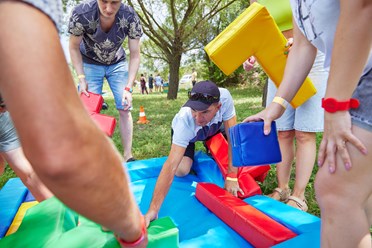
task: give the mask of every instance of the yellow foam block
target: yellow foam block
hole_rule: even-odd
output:
[[[22,203],[17,212],[15,217],[14,217],[13,221],[6,234],[6,236],[7,236],[16,232],[21,224],[27,210],[32,207],[38,204],[38,201],[33,201],[29,202],[26,202]]]
[[[227,75],[231,74],[234,71],[248,58],[254,54],[258,62],[269,77],[273,80],[277,87],[279,86],[283,76],[287,58],[288,57],[284,54],[287,41],[277,26],[274,20],[265,7],[257,3],[254,3],[240,15],[224,30],[213,40],[205,47],[205,50],[213,62]],[[294,108],[298,107],[316,93],[316,89],[308,77],[297,93],[291,103]]]

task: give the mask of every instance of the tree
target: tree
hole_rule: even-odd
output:
[[[148,51],[145,47],[143,54],[150,58],[162,60],[169,65],[170,77],[169,91],[167,97],[169,99],[176,99],[179,85],[179,72],[182,56],[189,51],[202,48],[205,44],[200,43],[200,36],[211,31],[209,29],[218,19],[218,14],[223,11],[231,11],[227,8],[239,0],[164,0],[154,1],[132,0],[128,0],[129,5],[133,6],[136,11],[139,15],[143,26],[144,33],[150,41],[147,45]]]

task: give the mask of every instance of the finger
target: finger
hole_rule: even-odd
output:
[[[244,119],[243,122],[253,122],[262,121],[262,117],[261,119],[258,115],[252,115],[254,116],[250,116]]]
[[[88,92],[84,89],[82,89],[82,93],[86,95],[88,98],[90,96]]]
[[[368,152],[366,147],[356,136],[352,135],[348,137],[347,140],[350,144],[352,144],[360,151],[364,154],[366,155],[367,153]]]
[[[325,159],[327,143],[327,141],[323,136],[323,138],[320,144],[318,154],[318,165],[320,168],[323,164]]]
[[[350,157],[348,151],[346,147],[346,141],[342,141],[337,144],[337,151],[341,158],[344,164],[346,170],[350,170],[352,165],[351,162]]]
[[[334,173],[336,169],[335,157],[336,151],[336,147],[332,144],[334,143],[328,142],[326,150],[326,159],[328,167],[329,172],[332,174]]]
[[[272,121],[270,120],[265,119],[264,122],[264,129],[263,131],[265,135],[268,135],[271,131],[271,125]]]
[[[148,216],[146,214],[144,218],[145,218],[146,229],[147,227],[148,229],[149,223],[150,225],[150,220]]]
[[[238,192],[242,195],[244,195],[244,191],[240,188],[239,187]]]

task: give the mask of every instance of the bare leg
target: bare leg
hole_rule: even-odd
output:
[[[279,143],[282,155],[282,162],[278,163],[276,166],[277,179],[278,183],[278,187],[282,190],[288,190],[289,188],[289,183],[290,177],[291,167],[294,157],[294,140],[295,132],[296,131],[293,130],[289,131],[279,131],[278,134]],[[275,199],[280,200],[280,196],[278,192],[275,191],[269,196]]]
[[[21,148],[17,148],[15,149],[1,154],[9,164],[9,165],[20,178],[25,185],[31,192],[36,199],[36,200],[40,202],[53,196],[53,195],[40,180],[34,171],[31,165],[25,156]]]
[[[321,246],[326,248],[329,247],[371,247],[371,236],[369,230],[371,225],[372,199],[372,151],[372,132],[353,126],[352,128],[353,132],[366,146],[369,152],[368,155],[363,155],[353,146],[347,143],[347,148],[349,152],[353,167],[350,171],[346,171],[342,162],[339,156],[337,158],[337,168],[335,174],[330,174],[326,163],[319,170],[316,177],[315,186],[317,198],[321,210],[322,220]]]
[[[175,175],[179,177],[183,177],[189,174],[189,173],[191,169],[192,163],[193,165],[193,160],[186,156],[184,156],[181,161],[181,162],[178,167]]]
[[[124,161],[126,161],[134,156],[132,154],[132,149],[133,129],[133,121],[132,116],[130,111],[119,110],[119,116],[120,116],[119,120],[119,124],[124,153]]]
[[[306,187],[309,181],[314,166],[316,155],[316,134],[308,132],[296,131],[296,174],[295,178],[296,178],[294,187],[292,195],[301,199],[301,200],[305,200],[305,195],[304,195]]]

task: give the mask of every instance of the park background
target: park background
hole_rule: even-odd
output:
[[[139,89],[135,86],[132,116],[134,121],[133,150],[136,159],[144,159],[167,156],[169,152],[171,142],[170,133],[171,122],[174,116],[187,99],[187,90],[192,87],[189,83],[179,85],[179,80],[183,75],[190,74],[194,67],[198,74],[198,80],[211,80],[221,87],[225,87],[230,90],[235,104],[238,122],[242,121],[246,117],[256,113],[263,109],[263,98],[266,75],[257,64],[251,72],[245,72],[241,66],[235,72],[228,76],[224,75],[213,63],[205,52],[204,47],[223,30],[241,13],[249,6],[249,0],[150,0],[127,0],[126,3],[134,7],[140,17],[144,32],[141,42],[141,63],[137,78],[138,82],[141,72],[147,75],[159,73],[168,85],[166,92],[144,95],[140,94]],[[61,31],[61,43],[65,50],[67,63],[69,63],[67,25],[72,8],[82,1],[72,0],[63,0],[64,12],[63,27]],[[320,212],[315,198],[314,181],[318,165],[314,165],[313,173],[307,186],[305,195],[308,202],[309,212],[320,217]],[[271,193],[276,186],[275,165],[273,165],[264,183],[260,185],[264,194]],[[104,90],[104,97],[109,106],[108,110],[101,111],[104,114],[115,116],[118,120],[118,114],[114,107],[114,102],[106,83]],[[0,176],[0,189],[10,177],[17,177],[12,170],[7,166],[3,175]],[[139,106],[144,106],[146,117],[150,122],[146,125],[136,124],[139,114]],[[123,151],[120,139],[119,131],[117,126],[112,139],[119,151]],[[292,170],[290,186],[293,188],[295,161]],[[322,133],[318,133],[317,138],[317,147],[319,147]],[[205,150],[202,144],[197,144],[196,150]],[[73,77],[77,83],[76,74],[71,70]],[[125,41],[123,48],[127,46]]]

